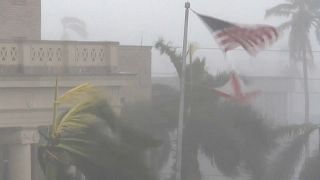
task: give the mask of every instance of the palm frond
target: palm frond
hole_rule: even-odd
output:
[[[317,125],[309,123],[305,123],[307,124],[297,124],[285,126],[275,128],[273,133],[272,133],[275,138],[293,138],[297,136],[299,136],[306,133],[307,132],[312,131],[317,128]]]
[[[305,145],[309,139],[309,135],[314,130],[310,129],[309,130],[303,131],[303,133],[295,137],[289,144],[285,146],[279,154],[274,158],[266,172],[263,180],[290,180],[295,173],[295,169],[301,158]],[[293,132],[297,132],[295,129]],[[300,130],[297,131],[300,132]]]
[[[69,109],[59,115],[56,119],[56,123],[53,129],[54,136],[48,137],[47,145],[39,148],[39,160],[47,179],[52,180],[68,179],[66,172],[66,166],[74,165],[84,173],[91,180],[97,180],[114,178],[138,180],[143,179],[154,180],[154,175],[146,166],[143,154],[149,147],[154,147],[160,143],[146,134],[128,126],[116,117],[106,99],[92,86],[88,84],[84,84],[74,88],[59,98],[57,102],[70,105]]]
[[[265,18],[267,18],[271,16],[287,16],[285,17],[292,15],[293,11],[297,8],[296,7],[294,4],[287,3],[283,3],[285,4],[281,4],[267,10],[265,14]]]
[[[67,118],[62,120],[61,122],[57,128],[55,132],[55,134],[59,136],[60,135],[65,132],[72,133],[85,133],[87,129],[91,128],[95,124],[99,123],[100,121],[100,119],[94,115],[88,114],[78,114],[76,113],[75,115],[71,115]]]
[[[84,145],[88,145],[92,146],[97,145],[97,142],[88,140],[85,138],[80,138],[74,137],[66,138],[62,137],[64,138],[59,138],[59,142],[68,144],[73,143],[80,143]]]
[[[88,97],[92,97],[96,95],[98,92],[98,91],[94,86],[89,83],[84,83],[73,88],[65,93],[57,99],[57,103],[61,104],[65,104],[72,105],[77,103]]]
[[[91,106],[93,102],[87,101],[80,103],[73,107],[68,110],[61,118],[62,119],[58,119],[57,122],[56,126],[54,130],[54,134],[55,136],[59,136],[67,129],[72,129],[76,130],[81,131],[81,127],[84,128],[88,126],[90,124],[96,121],[96,118],[91,116],[93,116],[94,115],[85,114],[81,114],[82,111]]]
[[[290,28],[291,28],[292,23],[291,19],[290,21],[287,21],[283,23],[279,26],[278,27],[277,29],[281,32],[282,32],[289,29]]]
[[[121,128],[120,136],[123,140],[126,143],[134,147],[144,148],[145,149],[149,147],[155,147],[160,145],[161,143],[160,141],[156,140],[149,135],[141,131],[134,129],[123,124]]]
[[[177,53],[175,48],[171,47],[169,43],[166,44],[164,40],[163,39],[159,39],[155,44],[155,48],[160,51],[161,54],[165,54],[168,55],[176,70],[180,78],[182,66],[182,55]]]
[[[62,139],[56,147],[68,153],[71,158],[71,162],[75,165],[88,177],[96,177],[92,179],[94,180],[97,178],[107,179],[114,176],[123,179],[145,179],[152,178],[152,174],[146,166],[142,157],[143,147],[140,148],[134,147],[129,144],[122,142],[118,139],[109,139],[111,138],[98,139],[93,137],[89,141],[85,140],[77,139],[72,138]]]
[[[52,152],[45,146],[40,146],[38,150],[38,158],[40,165],[41,168],[44,173],[46,180],[55,180],[68,179],[70,178],[66,172],[66,168],[68,165],[64,159],[65,158],[60,157]]]
[[[301,157],[305,143],[307,139],[308,138],[304,135],[300,135],[299,137],[294,140],[293,141],[287,148],[278,155],[275,161],[272,165],[269,166],[270,169],[265,178],[265,180],[269,179],[276,180],[290,180],[294,174],[296,165],[299,161]]]
[[[81,146],[78,146],[78,148],[73,145],[63,143],[59,143],[56,147],[56,148],[60,148],[60,149],[72,154],[75,154],[84,158],[89,159],[90,159],[90,155],[92,154],[88,153],[87,149],[83,148],[80,147],[87,147],[82,144]]]
[[[83,120],[91,120],[92,122],[92,118],[82,117],[81,119],[78,114],[83,111],[87,109],[95,104],[101,99],[103,98],[99,91],[89,83],[84,83],[68,91],[58,98],[56,102],[61,105],[62,104],[67,104],[72,106],[73,104],[73,107],[68,110],[65,114],[59,118],[55,118],[53,125],[53,135],[57,135],[62,133],[65,127],[74,128],[75,128],[77,124],[79,126],[75,129],[81,130],[79,129],[80,123],[84,129],[84,125]],[[87,126],[89,122],[85,122]],[[69,123],[73,123],[72,125]]]
[[[224,135],[220,133],[220,136],[215,139],[208,140],[212,142],[208,142],[205,144],[201,144],[202,146],[203,152],[210,158],[211,162],[211,164],[216,166],[220,172],[229,177],[235,177],[240,174],[239,173],[239,166],[241,163],[241,156],[239,147],[237,145],[236,139],[229,134],[229,136],[226,132]]]

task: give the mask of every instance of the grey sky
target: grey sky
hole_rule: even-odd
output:
[[[42,0],[42,39],[60,40],[62,29],[60,19],[66,16],[72,16],[77,17],[85,21],[88,27],[89,35],[87,40],[102,41],[118,41],[122,44],[139,45],[143,36],[143,45],[153,45],[156,40],[160,37],[172,41],[174,45],[181,46],[182,42],[184,15],[184,0],[137,0],[133,2],[132,0]],[[280,20],[273,19],[266,21],[264,15],[266,9],[284,1],[281,0],[225,0],[221,1],[213,0],[190,0],[192,9],[205,14],[240,23],[266,23],[274,25],[279,24]],[[190,17],[189,36],[189,41],[194,41],[202,47],[217,47],[212,37],[206,28],[195,15],[191,13]],[[207,61],[209,70],[213,71],[222,70],[229,67],[230,62],[238,63],[233,59],[251,59],[243,53],[239,55],[235,52],[227,57],[230,59],[227,63],[221,53],[216,51],[202,51],[198,53],[216,60]],[[153,73],[169,73],[174,71],[168,60],[154,52]],[[266,66],[261,62],[255,65],[250,62],[243,62],[255,66]],[[281,48],[286,43],[283,41],[276,45]],[[77,40],[82,40],[74,34],[72,37]],[[247,66],[236,65],[239,68],[246,68]],[[273,60],[280,58],[277,55]]]
[[[61,26],[60,19],[65,16],[74,16],[84,20],[87,23],[90,34],[88,39],[95,40],[110,40],[119,41],[124,44],[139,44],[143,33],[144,44],[152,44],[154,40],[160,36],[173,41],[177,44],[181,44],[184,13],[184,0],[138,0],[134,1],[128,0],[42,0],[43,39],[59,39],[61,35]],[[225,0],[221,1],[205,0],[193,0],[191,5],[193,9],[203,13],[237,22],[254,23],[259,23],[263,22],[265,9],[281,1],[277,0],[259,0],[259,3],[254,3],[257,1],[249,0]],[[202,38],[209,34],[205,28],[195,16],[191,14],[190,25],[190,37],[192,41],[197,41],[201,44],[211,45],[213,43],[207,38]]]

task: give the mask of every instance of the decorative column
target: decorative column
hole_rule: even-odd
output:
[[[31,157],[31,144],[38,143],[39,139],[39,137],[38,133],[36,129],[21,129],[9,133],[6,139],[10,141],[8,145],[8,172],[9,180],[32,180],[32,175],[31,170],[32,166]]]

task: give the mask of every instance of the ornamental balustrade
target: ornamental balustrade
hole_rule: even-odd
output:
[[[111,73],[117,71],[118,61],[118,55],[117,50],[119,44],[114,42],[80,42],[72,41],[74,42],[58,41],[12,41],[0,40],[0,72],[2,75],[23,74],[35,74],[50,73],[55,74],[59,73],[80,74],[78,73],[84,74],[88,73],[92,74],[99,73]]]

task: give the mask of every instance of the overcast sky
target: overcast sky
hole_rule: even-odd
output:
[[[172,41],[175,46],[182,46],[184,15],[184,0],[79,0],[42,0],[42,39],[58,40],[61,38],[62,28],[60,20],[66,16],[71,16],[79,18],[86,22],[89,35],[87,40],[100,41],[118,41],[122,44],[135,45],[140,45],[142,39],[143,45],[153,45],[156,40],[160,37]],[[191,8],[201,13],[221,18],[238,23],[265,23],[273,25],[278,25],[281,20],[274,19],[266,20],[264,18],[265,10],[277,4],[283,2],[283,0],[190,0]],[[265,64],[263,60],[265,54],[260,55],[262,60],[252,63],[249,57],[243,53],[235,52],[228,56],[229,61],[226,62],[221,52],[213,51],[203,50],[198,52],[200,56],[207,56],[207,59],[215,59],[207,62],[209,71],[225,70],[223,69],[230,67],[230,63],[236,63],[237,68],[250,70],[254,66],[259,66],[266,67],[274,63]],[[217,47],[212,37],[207,29],[195,15],[191,13],[189,23],[189,41],[195,42],[202,47]],[[153,55],[153,70],[154,74],[161,73],[170,73],[174,71],[168,60],[154,52]],[[283,53],[281,56],[272,54],[272,61],[278,60],[287,56]],[[276,45],[273,49],[285,48],[286,43],[283,41]],[[72,38],[76,40],[82,40],[74,34]],[[248,68],[248,63],[252,65]]]

